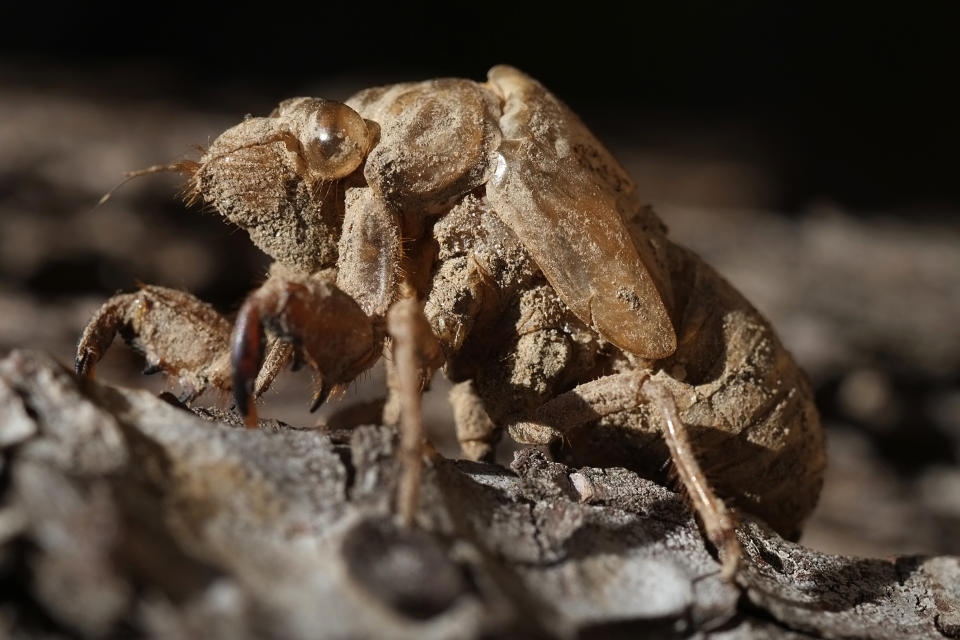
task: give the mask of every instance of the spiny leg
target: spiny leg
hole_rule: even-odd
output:
[[[401,299],[392,305],[387,316],[387,327],[393,342],[394,365],[396,370],[395,389],[390,389],[399,397],[401,440],[400,446],[401,462],[401,473],[398,489],[398,509],[402,525],[407,526],[412,524],[418,506],[422,472],[422,460],[424,433],[421,409],[421,392],[435,369],[443,364],[443,355],[438,341],[434,335],[416,299],[410,296]]]
[[[661,384],[652,380],[646,372],[635,371],[607,376],[579,386],[550,400],[539,408],[532,420],[516,423],[509,428],[510,436],[523,444],[549,444],[562,437],[567,432],[604,416],[635,409],[643,402],[652,402],[663,414],[662,433],[676,471],[701,519],[707,536],[721,556],[723,577],[731,581],[736,573],[742,553],[735,531],[736,522],[732,514],[713,491],[694,454],[687,428],[681,420],[672,393]]]
[[[153,285],[144,285],[138,292],[116,295],[103,304],[87,325],[78,343],[75,367],[79,375],[93,378],[96,365],[118,333],[136,350],[144,354],[147,363],[143,373],[150,374],[162,371],[179,379],[188,389],[189,399],[195,398],[210,386],[225,392],[230,390],[229,349],[230,323],[210,305],[185,292]],[[267,348],[266,366],[259,372],[253,391],[257,397],[268,389],[273,380],[289,359],[290,347],[274,340]]]
[[[75,365],[77,374],[93,378],[96,365],[119,332],[130,346],[144,354],[147,362],[145,373],[165,372],[178,377],[188,388],[193,398],[210,386],[224,390],[229,389],[228,346],[230,323],[210,306],[186,292],[151,285],[142,287],[138,292],[114,296],[101,306],[89,322],[78,343]]]
[[[294,357],[294,349],[291,343],[274,338],[268,345],[263,364],[256,378],[254,385],[253,396],[258,398],[267,391],[275,378],[293,358],[295,371],[298,365]]]
[[[249,296],[241,308],[230,340],[234,395],[238,407],[248,427],[256,427],[258,423],[255,403],[257,374],[264,359],[264,344],[268,331],[291,346],[295,361],[307,362],[319,375],[321,382],[310,409],[318,408],[337,386],[350,382],[378,358],[383,336],[382,330],[374,320],[367,316],[357,303],[322,274],[307,276],[277,267],[263,286]]]

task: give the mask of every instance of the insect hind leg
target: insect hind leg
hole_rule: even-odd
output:
[[[717,549],[721,559],[723,576],[728,580],[734,578],[742,553],[735,531],[735,519],[724,503],[713,491],[694,454],[687,428],[681,420],[672,393],[644,371],[629,371],[603,377],[581,385],[544,403],[529,420],[517,422],[509,427],[511,437],[522,444],[547,445],[566,437],[567,433],[605,416],[637,409],[640,404],[649,403],[660,411],[662,416],[662,434],[668,448],[671,460],[696,512],[700,517],[707,537]]]
[[[648,379],[642,386],[641,393],[663,413],[663,436],[669,450],[672,462],[696,512],[700,517],[707,537],[716,548],[722,563],[721,575],[727,580],[734,579],[743,553],[736,535],[736,522],[732,513],[713,491],[694,454],[687,428],[681,420],[672,394],[663,385]]]

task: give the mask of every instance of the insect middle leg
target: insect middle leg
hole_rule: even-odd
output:
[[[387,328],[393,342],[394,373],[391,391],[399,400],[401,471],[397,497],[397,506],[401,522],[407,526],[412,524],[418,506],[421,481],[424,433],[421,408],[421,397],[423,389],[435,370],[443,364],[444,357],[440,345],[423,313],[419,303],[412,295],[399,300],[392,305],[387,316]]]
[[[710,541],[720,553],[723,577],[732,581],[738,568],[741,550],[735,531],[736,522],[733,515],[720,498],[714,493],[693,452],[688,430],[680,418],[672,393],[659,382],[652,380],[647,372],[635,371],[607,376],[581,385],[547,402],[538,409],[532,420],[514,424],[509,429],[511,436],[519,442],[526,444],[549,444],[559,438],[566,432],[607,415],[635,409],[643,402],[652,403],[662,415],[661,432],[669,450],[672,462]]]
[[[453,385],[449,394],[450,403],[453,410],[456,433],[464,458],[476,461],[492,461],[495,453],[495,445],[502,431],[489,416],[482,400],[474,387],[474,381],[470,379]]]

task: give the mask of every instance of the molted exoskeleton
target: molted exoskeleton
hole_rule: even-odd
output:
[[[468,456],[487,459],[504,429],[523,443],[569,445],[557,453],[582,462],[627,465],[659,479],[666,459],[672,459],[729,571],[735,569],[737,550],[732,517],[710,488],[715,485],[736,506],[762,516],[784,535],[794,536],[817,500],[824,466],[824,445],[809,385],[766,321],[731,286],[692,253],[670,242],[662,222],[641,201],[629,176],[578,117],[539,83],[514,68],[493,67],[486,82],[444,79],[363,90],[343,103],[304,97],[283,101],[269,117],[247,119],[219,136],[198,162],[172,166],[189,173],[193,194],[249,233],[253,242],[277,261],[268,281],[244,303],[229,341],[226,320],[190,296],[153,288],[112,299],[91,322],[78,348],[78,370],[88,374],[116,332],[149,355],[152,366],[180,376],[200,392],[205,385],[232,389],[250,424],[256,424],[254,401],[289,359],[312,366],[319,378],[315,406],[375,362],[386,346],[391,393],[382,417],[403,423],[405,478],[400,510],[409,522],[415,513],[420,434],[417,389],[441,366],[455,384],[452,396],[458,436]],[[164,335],[160,322],[191,329],[185,335]],[[139,299],[160,301],[141,313]],[[705,461],[711,482],[698,467],[697,457]]]

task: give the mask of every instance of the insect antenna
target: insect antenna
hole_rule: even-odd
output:
[[[190,179],[188,183],[188,187],[191,191],[195,191],[196,187],[191,184],[200,166],[200,163],[192,160],[185,160],[163,165],[155,165],[142,169],[125,172],[123,180],[112,188],[100,198],[93,208],[94,209],[102,205],[108,201],[116,191],[132,180],[150,174],[166,172],[172,172],[186,174]]]

